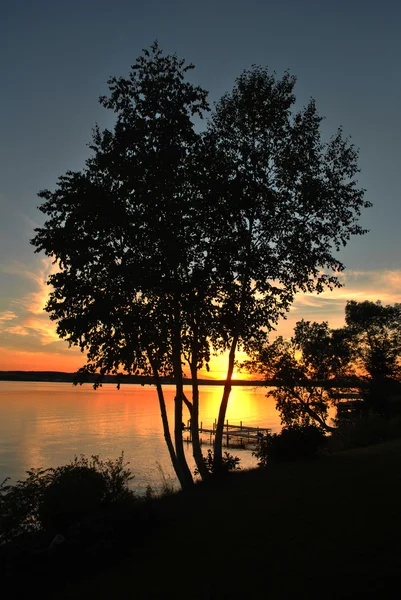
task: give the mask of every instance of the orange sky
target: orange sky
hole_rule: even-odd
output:
[[[69,348],[67,343],[59,339],[55,331],[56,326],[43,310],[48,294],[47,279],[53,268],[49,259],[36,257],[35,268],[29,268],[19,263],[13,263],[0,267],[4,277],[12,279],[15,285],[15,292],[7,297],[7,303],[0,308],[0,370],[56,370],[72,372],[85,364],[84,355],[76,348]],[[344,322],[344,308],[347,300],[380,300],[385,304],[397,302],[401,299],[401,271],[348,271],[340,275],[345,287],[332,292],[328,291],[321,294],[299,294],[287,318],[279,324],[278,333],[289,338],[296,322],[301,319],[321,321],[328,320],[331,327],[341,327]],[[217,379],[224,378],[227,366],[227,355],[213,357],[210,372],[202,372],[201,377]],[[244,356],[238,355],[239,361]]]
[[[55,353],[49,353],[45,351],[29,352],[21,350],[16,350],[10,354],[5,348],[0,348],[0,370],[14,370],[55,371],[74,372],[85,364],[84,355],[76,349],[67,349],[63,352]],[[200,373],[201,378],[210,379],[218,379],[225,378],[227,366],[228,358],[227,354],[213,357],[210,365],[211,369],[208,373],[205,368]],[[233,377],[246,379],[250,377],[245,373],[240,374],[236,372]],[[246,356],[241,351],[238,355],[238,361]]]

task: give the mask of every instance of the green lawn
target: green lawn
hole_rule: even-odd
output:
[[[221,486],[200,486],[190,495],[178,494],[161,502],[157,510],[160,514],[161,526],[151,530],[138,551],[100,573],[88,574],[87,580],[62,592],[59,587],[54,597],[75,599],[132,598],[282,598],[362,598],[393,599],[401,597],[401,439],[384,444],[325,457],[309,463],[294,463],[234,474]]]

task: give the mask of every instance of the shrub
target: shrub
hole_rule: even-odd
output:
[[[325,444],[327,439],[324,432],[316,426],[312,425],[294,425],[292,426],[284,427],[280,433],[268,434],[260,437],[253,455],[257,457],[259,466],[266,466],[270,460],[278,461],[289,461],[303,459],[311,459],[316,457],[319,449]]]
[[[230,452],[224,451],[222,459],[222,463],[223,471],[227,472],[235,470],[240,470],[240,458],[229,453]],[[203,457],[203,459],[210,474],[211,473],[215,473],[216,468],[215,466],[214,455],[211,449],[208,449],[207,457]],[[199,474],[198,468],[194,470],[195,475]]]
[[[176,492],[175,484],[173,478],[168,474],[166,475],[160,463],[156,461],[156,463],[160,478],[161,482],[161,496],[170,496],[175,494]],[[147,492],[148,494],[148,489]]]
[[[38,511],[39,520],[45,529],[57,532],[64,532],[73,524],[82,521],[100,510],[105,499],[106,491],[106,483],[102,474],[92,468],[84,466],[72,466],[72,468],[58,469],[52,481],[43,492]]]
[[[98,456],[93,456],[89,459],[83,456],[77,457],[70,463],[61,467],[45,469],[30,469],[27,479],[18,481],[15,485],[9,485],[6,479],[0,486],[0,544],[7,542],[19,536],[42,530],[54,533],[64,532],[71,524],[84,520],[99,510],[112,512],[115,508],[117,512],[122,508],[129,507],[135,500],[135,494],[127,487],[133,476],[122,454],[118,459],[102,461]]]

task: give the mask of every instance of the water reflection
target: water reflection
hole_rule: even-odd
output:
[[[148,386],[123,386],[119,392],[113,385],[106,385],[95,391],[89,386],[75,388],[69,384],[59,383],[38,383],[0,382],[0,481],[9,475],[13,481],[24,476],[24,472],[31,467],[44,467],[61,465],[72,459],[75,454],[98,454],[103,458],[115,458],[123,451],[135,475],[134,486],[144,491],[147,484],[157,487],[160,483],[159,463],[167,476],[174,477],[163,435],[159,407],[155,388]],[[227,414],[229,422],[253,426],[270,427],[275,431],[280,428],[280,421],[272,399],[265,396],[266,390],[262,388],[244,387],[233,387]],[[217,415],[223,388],[216,386],[205,386],[201,388],[200,419],[205,427],[211,428]],[[173,427],[173,410],[174,390],[173,386],[166,386],[165,393],[170,426]],[[254,465],[255,461],[250,452],[239,451],[242,465],[247,466]],[[194,468],[190,444],[187,449],[189,464]]]

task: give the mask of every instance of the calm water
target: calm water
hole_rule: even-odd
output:
[[[116,458],[123,450],[135,476],[133,485],[141,494],[149,483],[158,490],[162,479],[157,464],[161,465],[165,475],[175,479],[163,436],[159,407],[155,388],[148,386],[124,385],[119,391],[112,385],[106,385],[95,391],[90,385],[75,387],[67,383],[38,383],[0,382],[0,482],[6,477],[11,477],[11,483],[24,476],[26,470],[32,467],[46,467],[66,464],[76,455],[83,454],[88,455],[99,454],[101,458]],[[280,420],[275,408],[274,400],[265,396],[266,388],[233,387],[227,415],[229,422],[271,428],[275,431],[280,429]],[[211,427],[217,415],[223,388],[215,386],[202,386],[201,391],[201,404],[200,419],[205,427]],[[170,428],[173,424],[173,386],[165,386],[165,392]],[[231,450],[240,457],[242,466],[253,466],[257,463],[249,451]],[[193,469],[192,450],[190,444],[187,449],[189,463]]]

